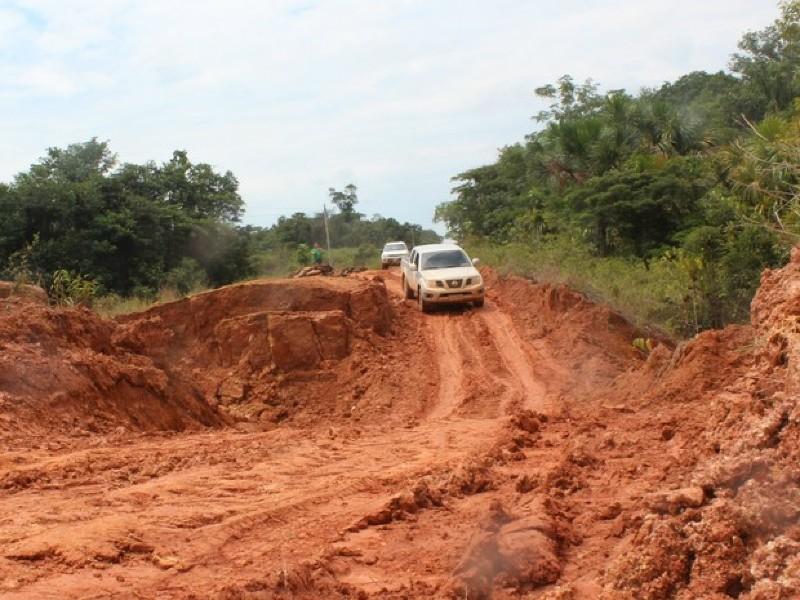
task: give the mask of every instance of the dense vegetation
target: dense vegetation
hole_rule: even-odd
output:
[[[231,172],[218,174],[208,164],[193,164],[184,152],[175,152],[170,160],[160,165],[152,162],[141,165],[126,163],[116,167],[116,158],[105,143],[92,140],[63,149],[53,148],[26,172],[19,174],[11,184],[0,186],[0,275],[15,278],[26,277],[50,285],[57,270],[95,282],[96,290],[124,294],[151,294],[169,279],[184,286],[202,278],[213,284],[227,283],[247,272],[247,241],[235,224],[241,218],[244,204],[238,193],[238,182]]]
[[[268,228],[239,225],[245,205],[238,191],[238,181],[231,172],[218,173],[208,164],[191,162],[184,151],[176,151],[167,163],[119,164],[106,143],[94,139],[62,149],[53,148],[26,172],[20,174],[9,184],[0,187],[0,278],[43,283],[55,298],[86,300],[108,294],[151,299],[164,289],[181,294],[207,285],[217,286],[260,274],[285,274],[308,259],[310,245],[326,243],[322,215],[295,214]],[[331,244],[335,248],[354,247],[353,251],[339,250],[334,255],[346,263],[371,261],[379,246],[392,239],[427,240],[436,233],[378,216],[368,219],[356,211],[357,191],[351,184],[343,192],[329,191],[336,208],[329,219]]]
[[[563,278],[601,294],[643,320],[655,321],[682,335],[746,318],[761,269],[783,262],[788,246],[800,236],[800,205],[797,194],[800,177],[800,53],[800,1],[781,3],[781,18],[765,30],[745,34],[730,62],[731,73],[694,72],[656,89],[646,89],[635,95],[620,89],[601,93],[595,82],[577,83],[569,76],[535,91],[552,105],[535,117],[542,125],[523,142],[502,149],[497,162],[456,175],[455,200],[437,206],[436,215],[452,233],[497,262],[534,275]]]

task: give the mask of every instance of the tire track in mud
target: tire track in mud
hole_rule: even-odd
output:
[[[462,399],[469,390],[465,389],[465,382],[489,380],[506,388],[498,397],[499,414],[506,413],[517,404],[522,408],[545,412],[550,408],[545,401],[547,388],[537,377],[532,365],[537,362],[546,363],[518,334],[511,318],[488,298],[484,307],[473,312],[468,309],[445,307],[431,314],[421,315],[430,334],[430,338],[439,373],[440,386],[437,404],[428,414],[429,419],[441,419],[455,414]],[[391,270],[384,279],[388,289],[396,295],[402,297],[402,284],[399,275]],[[483,339],[475,325],[475,317],[484,324],[489,339]],[[492,368],[498,364],[502,365],[502,369]]]
[[[191,578],[214,572],[214,579],[232,581],[263,575],[263,568],[251,561],[255,555],[273,565],[277,549],[280,561],[295,564],[336,539],[340,532],[360,518],[377,510],[394,491],[405,488],[423,473],[445,473],[462,457],[479,450],[491,440],[486,434],[489,421],[454,421],[371,437],[367,436],[335,442],[325,439],[308,439],[305,431],[277,431],[272,434],[225,435],[227,444],[211,433],[148,441],[149,455],[165,460],[191,452],[193,444],[225,459],[242,454],[241,460],[213,463],[210,456],[183,470],[167,472],[111,491],[89,470],[74,473],[76,477],[66,488],[24,491],[0,500],[3,514],[16,514],[18,522],[40,523],[40,516],[32,497],[42,498],[56,517],[47,517],[47,528],[58,541],[62,525],[67,530],[75,524],[75,502],[89,503],[79,516],[86,529],[101,537],[87,541],[88,563],[68,567],[75,575],[65,574],[58,560],[38,559],[36,573],[22,594],[9,594],[8,598],[87,597],[94,588],[92,578],[79,575],[91,566],[91,544],[103,544],[103,521],[117,513],[136,516],[137,522],[133,534],[153,548],[152,554],[133,558],[137,570],[136,591],[144,595],[192,589]],[[174,555],[192,568],[189,573],[165,571],[150,562],[158,555]],[[116,458],[135,462],[141,448],[137,443],[116,449]],[[134,565],[127,559],[107,568],[107,574],[124,576]],[[54,581],[70,592],[48,597]],[[270,454],[260,457],[247,449],[267,445]],[[21,540],[5,538],[0,524],[0,539],[10,545]],[[74,461],[69,454],[60,459],[67,464]],[[402,450],[400,457],[386,448]]]
[[[470,456],[481,456],[493,443],[504,422],[501,417],[518,407],[541,410],[544,406],[545,386],[538,382],[529,361],[534,353],[514,331],[510,318],[488,302],[483,311],[440,311],[419,317],[439,375],[439,384],[434,405],[428,411],[422,423],[411,431],[394,433],[379,440],[365,439],[357,443],[365,451],[371,447],[415,448],[415,452],[405,456],[402,465],[374,464],[370,467],[362,452],[351,450],[336,468],[340,477],[333,495],[329,490],[329,482],[323,473],[332,466],[316,468],[302,474],[307,483],[295,504],[289,498],[280,508],[274,505],[255,511],[233,527],[224,543],[228,553],[242,554],[240,538],[248,531],[269,527],[268,538],[281,547],[298,542],[298,531],[311,525],[322,528],[323,518],[308,509],[334,500],[347,507],[337,515],[341,527],[343,511],[351,516],[372,514],[386,502],[388,495],[413,483],[421,473],[447,472],[450,467]],[[490,408],[477,416],[460,414],[471,393]],[[402,294],[399,277],[390,273],[386,278],[387,288],[397,296]],[[277,514],[284,518],[276,523]]]
[[[438,315],[430,318],[430,337],[434,350],[434,354],[439,374],[439,390],[436,404],[427,415],[428,419],[437,420],[451,416],[458,408],[464,392],[464,364],[466,359],[456,337],[456,327],[450,315]]]
[[[500,351],[503,362],[510,373],[516,388],[522,400],[522,408],[548,413],[549,407],[546,402],[546,387],[537,377],[531,365],[541,358],[534,356],[532,348],[524,342],[515,329],[511,318],[504,313],[491,302],[487,302],[481,314],[482,319],[488,328],[495,345]]]

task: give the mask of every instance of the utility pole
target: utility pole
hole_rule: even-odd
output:
[[[333,258],[331,252],[330,237],[329,233],[328,216],[326,205],[324,203],[323,208],[323,217],[327,248],[328,256],[328,262],[331,267],[333,267]]]

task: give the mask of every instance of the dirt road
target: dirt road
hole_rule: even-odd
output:
[[[671,407],[635,408],[614,385],[647,366],[630,344],[636,330],[608,310],[552,288],[535,292],[526,281],[495,281],[484,309],[442,309],[425,316],[403,300],[397,272],[360,274],[361,281],[300,284],[300,288],[234,287],[122,323],[107,333],[109,347],[94,334],[87,350],[55,349],[40,360],[58,374],[53,357],[70,357],[64,373],[91,374],[99,417],[73,416],[73,426],[31,427],[24,437],[6,427],[7,450],[0,458],[0,598],[317,598],[340,597],[413,598],[519,598],[674,597],[680,588],[691,589],[691,578],[623,580],[624,563],[660,489],[682,489],[709,451],[700,407],[688,407],[695,424],[679,421]],[[173,427],[133,422],[114,405],[104,403],[96,357],[121,361],[113,377],[127,381],[141,410],[192,412],[192,422]],[[268,304],[269,367],[254,329],[261,318],[254,310]],[[697,486],[676,501],[682,511],[706,505],[709,491]],[[21,383],[0,377],[0,385],[28,399],[38,397]],[[229,349],[230,334],[247,325],[248,347]],[[27,407],[10,392],[0,392],[0,406]],[[205,395],[220,419],[194,406]],[[170,318],[173,332],[167,341],[154,342]],[[57,411],[59,396],[50,396],[46,411]],[[339,355],[333,346],[343,335],[349,338]],[[7,349],[26,341],[12,337]],[[354,329],[337,329],[342,318]]]
[[[531,368],[532,351],[508,330],[508,317],[490,303],[485,311],[444,311],[428,316],[405,310],[403,318],[416,320],[423,337],[413,351],[426,353],[426,368],[437,384],[402,391],[421,396],[425,407],[415,427],[398,429],[372,424],[356,432],[334,426],[299,430],[288,427],[262,433],[221,432],[113,441],[111,446],[14,457],[16,478],[45,479],[45,484],[0,497],[0,535],[5,544],[14,544],[18,568],[4,581],[7,597],[87,597],[124,592],[142,596],[204,594],[218,582],[260,581],[268,574],[287,572],[342,539],[341,532],[363,517],[380,510],[395,493],[424,476],[445,477],[461,463],[486,454],[496,440],[504,417],[514,408],[542,409],[546,392]],[[388,287],[399,297],[399,281],[391,274]],[[382,587],[382,581],[369,579],[367,587]]]

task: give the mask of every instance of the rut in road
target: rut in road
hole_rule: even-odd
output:
[[[496,412],[490,416],[497,417],[507,413],[512,406],[544,412],[546,408],[546,386],[537,379],[533,364],[542,360],[531,346],[524,342],[514,328],[511,318],[500,310],[490,299],[482,309],[442,307],[432,313],[421,315],[430,338],[439,372],[440,390],[437,402],[428,415],[432,420],[456,415],[467,395],[475,396],[484,390],[495,400]],[[397,273],[391,270],[386,276],[388,288],[397,296],[402,297],[402,284]],[[492,382],[494,386],[486,390],[482,382]]]

